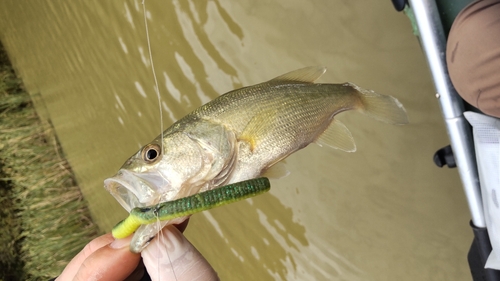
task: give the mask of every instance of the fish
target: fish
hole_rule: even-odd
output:
[[[392,124],[407,124],[408,118],[404,106],[394,97],[363,89],[351,83],[332,84],[328,83],[315,83],[327,70],[321,65],[296,70],[262,83],[234,90],[220,96],[196,109],[174,123],[161,134],[129,158],[114,176],[104,181],[104,186],[111,194],[128,212],[137,207],[144,207],[189,196],[225,185],[263,176],[278,178],[288,173],[282,163],[285,158],[312,143],[354,153],[356,148],[353,138],[347,127],[333,117],[347,110],[356,110],[377,120]],[[131,242],[131,251],[141,252],[156,234],[167,224],[179,224],[188,217],[182,217],[168,221],[143,225],[135,232]]]

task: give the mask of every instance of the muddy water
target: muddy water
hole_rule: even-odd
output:
[[[312,145],[290,157],[286,162],[291,173],[287,178],[274,180],[271,192],[256,198],[193,216],[186,234],[215,267],[223,280],[470,280],[465,256],[472,237],[468,228],[469,215],[456,170],[434,168],[431,158],[435,150],[448,143],[424,58],[406,17],[394,11],[389,1],[284,1],[146,1],[146,7],[153,57],[162,97],[163,122],[166,126],[207,101],[231,89],[264,81],[291,70],[310,65],[326,65],[330,70],[321,78],[323,82],[354,82],[363,87],[396,96],[407,108],[412,124],[398,127],[382,124],[354,112],[343,113],[339,118],[350,128],[358,147],[357,153],[346,153]],[[67,158],[75,172],[94,219],[103,231],[107,231],[126,214],[103,188],[103,180],[114,174],[126,158],[161,132],[159,112],[149,60],[141,1],[82,1],[78,4],[61,1],[21,3],[14,0],[0,2],[0,35],[18,71],[36,101],[38,111],[54,125]]]

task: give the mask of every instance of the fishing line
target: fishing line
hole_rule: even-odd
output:
[[[155,92],[157,96],[160,116],[160,124],[161,146],[161,152],[163,152],[163,121],[161,103],[161,98],[159,90],[159,87],[155,70],[153,60],[149,33],[147,21],[146,8],[145,0],[142,0],[143,12],[147,42],[148,49],[150,62],[154,80],[155,84]]]
[[[151,46],[148,25],[147,20],[146,7],[145,0],[142,0],[143,15],[145,27],[147,43],[150,62],[151,64],[151,68],[155,84],[155,92],[157,96],[158,102],[159,111],[160,119],[160,136],[161,142],[160,146],[161,146],[160,154],[162,155],[163,151],[163,117],[161,103],[161,98],[160,94],[159,87],[153,61]],[[161,241],[163,234],[163,230],[161,226],[160,220],[158,216],[157,221],[158,227],[160,228],[159,235],[158,240],[159,238],[158,245],[158,257],[159,255],[160,247],[162,241]],[[176,274],[168,252],[168,247],[166,251],[168,259],[169,259],[173,274],[174,274],[175,280],[177,280]],[[157,260],[158,275],[158,279],[161,280],[160,267],[160,259]]]

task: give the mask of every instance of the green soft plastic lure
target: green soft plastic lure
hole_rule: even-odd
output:
[[[270,188],[270,181],[263,177],[235,183],[192,195],[190,196],[167,202],[163,202],[156,205],[145,207],[139,207],[132,209],[128,217],[124,220],[118,223],[112,230],[113,237],[119,239],[127,237],[136,231],[141,225],[153,223],[159,221],[163,221],[194,214],[206,210],[238,201],[255,196],[268,191]]]

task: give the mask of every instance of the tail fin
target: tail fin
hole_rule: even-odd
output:
[[[359,110],[373,118],[382,121],[386,123],[395,124],[407,124],[409,121],[404,106],[395,98],[391,96],[378,94],[373,91],[363,89],[351,83],[346,83],[360,93],[361,106],[360,106]]]

